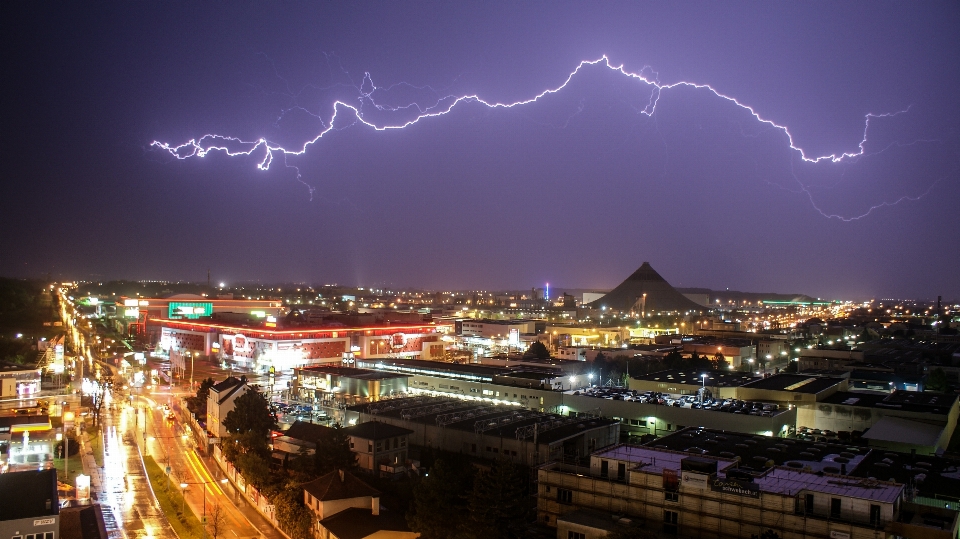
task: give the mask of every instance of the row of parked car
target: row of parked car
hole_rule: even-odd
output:
[[[611,400],[619,400],[695,409],[702,409],[740,414],[757,415],[767,417],[773,416],[778,410],[778,405],[774,404],[739,400],[735,399],[715,399],[708,396],[702,399],[699,395],[690,395],[678,396],[652,391],[640,392],[623,388],[609,387],[589,387],[579,391],[575,391],[573,395],[582,395]]]
[[[311,405],[298,404],[278,402],[272,402],[272,410],[279,415],[286,415],[300,419],[310,417],[321,417],[327,415],[324,411]]]

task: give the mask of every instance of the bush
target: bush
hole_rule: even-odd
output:
[[[69,457],[77,455],[80,451],[80,443],[73,437],[68,435],[67,439],[69,443],[68,444]],[[64,441],[57,441],[54,447],[54,454],[56,458],[64,458],[63,451],[64,453]]]

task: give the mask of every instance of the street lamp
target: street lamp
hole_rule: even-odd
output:
[[[181,492],[182,496],[181,501],[181,513],[183,513],[185,509],[184,510],[185,496],[185,490],[189,484],[185,483],[180,483]]]

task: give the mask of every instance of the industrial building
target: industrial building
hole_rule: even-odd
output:
[[[618,443],[620,421],[596,416],[563,416],[536,411],[510,405],[445,397],[420,396],[381,400],[377,403],[354,406],[347,409],[347,420],[361,425],[371,421],[381,422],[412,431],[409,438],[411,444],[489,459],[505,458],[526,465],[534,465],[560,458],[582,458],[599,448]]]

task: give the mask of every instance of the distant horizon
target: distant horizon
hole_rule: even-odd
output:
[[[508,292],[523,292],[538,288],[542,289],[544,282],[537,286],[488,288],[434,288],[415,285],[406,286],[396,285],[332,283],[327,282],[247,280],[240,280],[232,282],[225,282],[225,290],[243,286],[272,287],[288,287],[299,286],[320,287],[369,288],[404,291],[441,292],[487,292],[491,293]],[[712,293],[725,294],[801,296],[806,296],[815,300],[860,302],[865,301],[894,301],[937,302],[937,295],[926,298],[887,297],[879,296],[867,298],[851,298],[818,296],[802,292],[757,291],[749,290],[720,289],[696,286],[677,286],[670,283],[677,290],[686,293],[699,290],[705,290]],[[112,282],[149,283],[177,285],[207,286],[206,281],[189,280],[108,278],[93,280],[79,280],[60,276],[52,281],[58,282],[108,283]],[[588,292],[605,293],[613,290],[617,283],[607,287],[567,287],[550,283],[551,296],[557,297],[553,293]],[[47,276],[31,277],[12,277],[0,275],[0,278],[29,280],[47,282]],[[960,297],[954,299],[944,295],[942,302],[946,304],[960,304]],[[211,278],[210,288],[219,288],[219,281]]]

